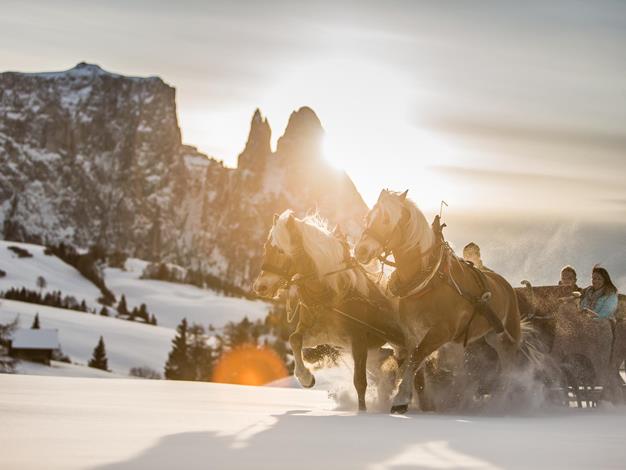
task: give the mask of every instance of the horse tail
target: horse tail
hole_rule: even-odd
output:
[[[529,320],[525,319],[520,322],[521,336],[520,346],[519,350],[525,360],[537,370],[545,368],[545,367],[549,361],[549,352],[547,346],[542,340],[539,334],[539,332]]]

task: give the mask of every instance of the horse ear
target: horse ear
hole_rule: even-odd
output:
[[[404,191],[400,196],[401,201],[405,201],[407,196],[408,190],[408,189]]]
[[[289,230],[291,231],[295,229],[295,219],[293,213],[290,213],[288,217],[286,225]]]
[[[275,213],[273,217],[273,221],[272,225],[275,226],[277,221],[279,217],[279,216],[280,215]]]

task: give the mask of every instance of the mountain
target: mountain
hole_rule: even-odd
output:
[[[324,130],[314,111],[305,106],[292,114],[275,152],[271,151],[271,127],[258,109],[253,115],[248,139],[234,169],[182,142],[176,114],[175,89],[156,77],[129,77],[104,71],[97,65],[82,63],[67,71],[44,73],[0,73],[0,225],[5,239],[50,244],[65,242],[82,248],[95,244],[139,258],[169,261],[209,272],[247,290],[259,268],[263,243],[274,214],[290,207],[301,215],[315,209],[349,233],[356,234],[367,208],[348,175],[329,166],[322,157],[321,142]]]

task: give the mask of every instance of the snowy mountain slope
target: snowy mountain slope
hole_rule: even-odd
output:
[[[102,295],[98,288],[73,267],[67,264],[55,256],[44,255],[44,246],[0,240],[0,268],[8,274],[0,279],[0,291],[5,291],[12,287],[19,288],[24,287],[30,290],[40,291],[37,285],[37,278],[42,275],[46,281],[47,285],[41,292],[49,292],[60,290],[64,296],[69,295],[74,296],[79,302],[84,299],[89,307],[98,309],[102,306],[96,302]],[[31,257],[19,258],[15,253],[7,248],[11,246],[17,246],[26,250],[34,256]]]
[[[96,243],[110,251],[120,251],[144,259],[168,261],[212,274],[247,290],[259,268],[263,242],[274,214],[291,207],[300,214],[316,209],[352,235],[357,232],[367,207],[348,176],[325,163],[321,150],[322,126],[314,111],[305,107],[293,113],[274,153],[270,148],[271,128],[258,110],[253,116],[249,137],[236,168],[230,168],[182,143],[176,115],[175,90],[157,77],[137,78],[110,73],[93,64],[81,63],[66,72],[38,73],[0,72],[0,192],[0,229],[4,238],[46,244],[63,242],[84,248]]]
[[[384,414],[359,414],[335,411],[333,402],[323,393],[313,391],[184,382],[85,379],[0,375],[0,409],[2,413],[0,467],[27,469],[201,469],[211,468],[230,469],[362,469],[377,470],[407,468],[541,469],[622,468],[626,457],[625,409],[597,410],[563,410],[545,415],[519,416],[470,416],[411,414],[401,417]]]
[[[142,303],[146,304],[150,313],[156,314],[159,325],[174,328],[178,325],[183,318],[187,318],[189,323],[197,323],[206,327],[209,323],[218,328],[230,321],[238,322],[246,316],[251,320],[265,319],[270,305],[264,302],[224,296],[207,289],[203,289],[190,285],[153,280],[139,279],[146,263],[135,259],[129,259],[126,264],[126,270],[111,268],[105,268],[105,281],[107,285],[115,294],[118,299],[124,294],[130,307],[138,306]]]
[[[140,366],[147,366],[162,373],[175,332],[173,329],[120,320],[114,318],[21,302],[0,299],[0,323],[8,323],[19,315],[20,327],[29,329],[36,313],[39,313],[41,327],[58,329],[62,351],[74,362],[87,364],[101,335],[104,339],[107,353],[109,369],[122,375],[127,375],[130,368]]]

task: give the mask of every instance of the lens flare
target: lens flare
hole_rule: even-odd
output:
[[[270,382],[287,376],[288,372],[286,367],[282,360],[275,351],[269,348],[265,347],[260,348],[254,345],[242,345],[222,355],[214,370],[212,381],[214,382],[244,385],[263,385]]]

